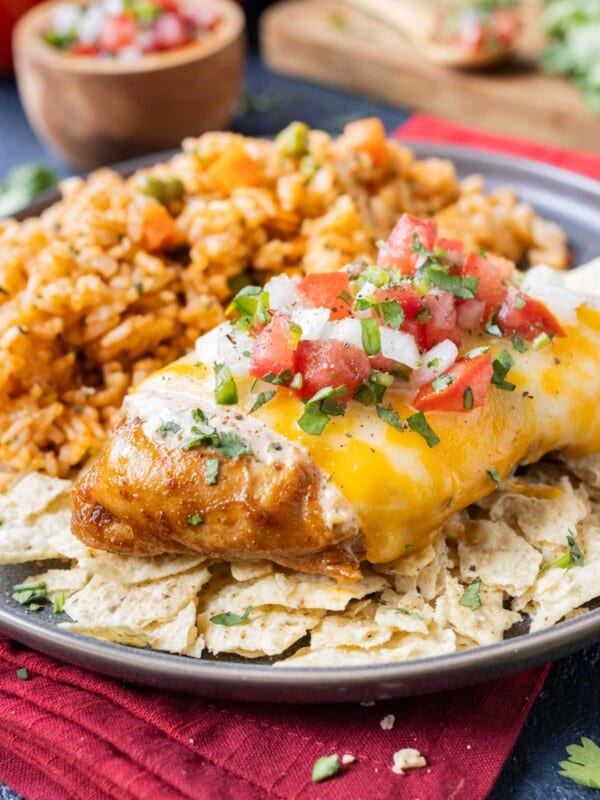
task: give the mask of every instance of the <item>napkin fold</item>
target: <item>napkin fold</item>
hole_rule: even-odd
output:
[[[292,800],[396,800],[400,797],[423,800],[483,800],[487,795],[543,683],[547,668],[528,670],[511,677],[441,695],[382,702],[369,706],[274,706],[215,701],[121,683],[60,663],[0,636],[0,778],[29,800]],[[319,757],[336,753],[355,757],[338,775],[318,785],[311,782],[312,765]],[[427,758],[427,766],[396,775],[392,770],[394,752],[407,747],[418,749]],[[18,678],[17,669],[27,669],[28,680]],[[385,731],[380,724],[385,716],[393,727]]]
[[[127,684],[93,674],[44,656],[0,636],[0,779],[29,800],[343,800],[485,800],[543,684],[548,667],[537,668],[477,686],[424,697],[383,702],[370,706],[272,706],[216,701]],[[537,159],[600,178],[600,156],[566,151],[479,132],[427,115],[416,115],[396,132],[402,137],[474,146]],[[334,777],[318,785],[311,782],[312,765],[319,757],[335,753],[355,757]],[[394,751],[415,747],[427,758],[427,766],[398,775],[391,770]],[[26,681],[16,674],[25,667]],[[388,716],[386,729],[379,723]]]

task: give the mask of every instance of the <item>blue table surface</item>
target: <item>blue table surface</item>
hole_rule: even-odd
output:
[[[565,747],[586,735],[600,744],[600,645],[595,645],[555,663],[509,758],[488,800],[600,800],[599,792],[578,786],[557,774],[558,762],[566,758]],[[272,135],[293,119],[303,119],[309,124],[336,133],[352,118],[378,115],[390,131],[410,115],[405,110],[305,82],[276,75],[266,70],[255,56],[249,60],[242,110],[235,118],[233,128],[247,135]],[[69,174],[70,169],[43,147],[31,130],[23,114],[12,79],[0,79],[0,179],[14,166],[22,162],[35,161],[52,167],[63,175]],[[18,796],[8,787],[0,783],[0,800],[18,800]],[[2,767],[0,763],[0,782],[2,778]]]

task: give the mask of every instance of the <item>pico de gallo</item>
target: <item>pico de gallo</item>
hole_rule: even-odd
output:
[[[51,16],[49,27],[43,34],[45,41],[52,46],[70,54],[134,60],[145,54],[173,50],[210,35],[218,26],[219,16],[216,6],[209,0],[94,0],[85,6],[72,3],[62,3],[55,7]]]
[[[472,54],[506,49],[512,45],[518,33],[520,25],[516,0],[477,0],[477,2],[466,3],[447,12],[440,12],[437,17],[434,38],[441,43],[457,46]]]
[[[247,286],[237,293],[227,311],[232,318],[227,335],[216,330],[199,340],[198,354],[206,357],[211,347],[215,365],[217,403],[237,403],[236,375],[249,375],[274,387],[259,394],[252,411],[270,401],[280,387],[286,387],[306,404],[298,425],[309,434],[320,434],[332,416],[343,415],[350,401],[372,406],[380,418],[397,428],[418,430],[432,447],[438,440],[426,421],[425,411],[469,413],[485,404],[489,391],[516,389],[508,374],[515,361],[510,352],[543,348],[566,333],[560,321],[544,303],[519,288],[522,275],[509,260],[487,252],[466,252],[461,242],[438,237],[436,222],[404,214],[385,242],[380,242],[376,263],[359,260],[336,272],[312,274],[303,278],[278,275],[263,287]],[[391,385],[403,386],[416,413],[402,424],[396,411],[381,404]],[[463,338],[473,344],[473,334],[480,334],[481,345],[467,350]],[[490,346],[496,340],[504,340],[505,350]],[[218,348],[224,343],[230,354]]]

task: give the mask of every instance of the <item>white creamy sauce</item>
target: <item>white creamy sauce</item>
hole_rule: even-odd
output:
[[[208,418],[208,424],[219,433],[225,432],[236,434],[242,442],[251,449],[256,463],[270,465],[278,463],[287,468],[300,463],[309,464],[319,472],[318,499],[327,529],[342,528],[351,533],[360,531],[360,522],[354,509],[341,492],[315,464],[304,447],[273,431],[261,421],[244,412],[237,406],[220,406],[212,398],[212,381],[205,381],[206,390],[193,393],[147,385],[125,399],[125,408],[129,418],[138,417],[142,422],[142,430],[148,439],[171,451],[180,450],[186,442],[199,436],[193,429],[198,424],[193,417],[193,410],[199,408]],[[165,431],[161,426],[174,422],[180,428],[175,432]]]

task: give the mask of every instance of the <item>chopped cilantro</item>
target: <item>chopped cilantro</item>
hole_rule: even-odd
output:
[[[206,483],[209,485],[214,485],[218,483],[218,479],[220,466],[220,462],[218,458],[207,458],[204,465]]]
[[[507,350],[502,350],[492,362],[493,370],[493,376],[491,382],[499,388],[508,391],[512,391],[516,388],[514,384],[505,380],[507,374],[514,364],[514,360]]]
[[[217,403],[223,405],[231,405],[237,403],[238,399],[237,388],[229,367],[225,364],[214,363],[215,385],[215,398]]]
[[[469,583],[459,601],[459,605],[475,610],[480,607],[481,603],[480,593],[481,583],[481,577],[477,577],[470,583]]]
[[[511,338],[511,342],[514,349],[521,353],[527,352],[528,348],[524,341],[514,333]]]
[[[63,612],[66,600],[66,595],[64,591],[63,591],[56,594],[53,599],[53,607],[54,613],[58,614]]]
[[[260,392],[257,396],[255,402],[251,408],[249,413],[252,413],[260,408],[270,401],[276,394],[276,390],[270,390],[265,392]]]
[[[441,362],[440,358],[435,357],[428,362],[427,363],[427,368],[432,369],[436,369],[440,366]]]
[[[173,420],[162,423],[157,429],[157,432],[161,434],[164,438],[168,433],[177,433],[181,431],[181,426]]]
[[[463,300],[472,299],[476,296],[479,284],[479,278],[468,276],[454,275],[441,268],[435,267],[425,267],[425,275],[432,284],[452,294],[456,297]]]
[[[248,618],[253,607],[249,605],[245,610],[241,616],[232,612],[225,612],[209,618],[209,621],[214,624],[228,626],[226,627],[239,625],[245,622]]]
[[[411,617],[421,621],[425,621],[423,616],[417,612],[412,612],[402,607],[396,607],[394,610],[396,614],[399,614]]]
[[[271,318],[269,313],[270,301],[268,293],[258,286],[249,285],[243,287],[235,296],[225,312],[229,315],[235,311],[240,315],[238,321],[239,327],[246,328],[250,328],[255,321],[261,324],[267,324]]]
[[[243,455],[254,455],[254,454],[250,447],[244,442],[240,438],[237,434],[225,431],[220,433],[220,444],[217,446],[210,445],[213,449],[227,457],[232,458]]]
[[[381,344],[379,323],[377,319],[372,317],[368,317],[360,320],[362,332],[362,345],[367,355],[372,356],[378,354],[381,349]]]
[[[392,385],[394,380],[393,376],[388,373],[376,371],[372,371],[368,381],[362,384],[354,394],[354,398],[365,405],[370,406],[381,403],[386,390]]]
[[[422,436],[422,437],[430,448],[435,446],[440,442],[439,438],[429,425],[423,412],[419,412],[407,418],[406,422],[410,430]]]
[[[406,429],[402,422],[399,414],[391,405],[386,408],[376,404],[376,412],[379,418],[395,429],[402,432]]]
[[[584,566],[584,555],[576,543],[573,532],[569,528],[569,533],[567,536],[567,543],[570,549],[553,563],[544,565],[542,572],[552,568],[565,569],[569,569],[573,567],[580,567]]]
[[[292,378],[292,372],[289,370],[285,370],[278,374],[280,375],[276,375],[273,373],[268,373],[260,379],[264,381],[272,384],[273,385],[287,385]]]
[[[559,763],[559,774],[569,779],[579,785],[593,789],[600,789],[600,747],[591,739],[582,736],[581,745],[573,744],[566,747],[569,759]]]
[[[501,486],[501,479],[499,474],[495,468],[487,468],[487,473],[493,482],[497,490]]]
[[[194,527],[201,525],[204,521],[203,517],[200,514],[196,513],[187,517],[187,524]]]
[[[313,783],[321,782],[337,774],[340,769],[340,762],[337,754],[333,754],[333,755],[321,757],[314,763],[312,773],[312,779]]]
[[[46,585],[43,581],[37,583],[24,583],[13,586],[12,598],[19,604],[27,606],[32,610],[37,610],[42,607],[34,601],[46,601]]]
[[[134,283],[134,287],[139,297],[142,295],[144,291],[144,287],[142,281],[138,281]]]
[[[405,322],[405,313],[403,307],[394,299],[380,302],[379,307],[384,324],[396,330]]]
[[[474,405],[474,398],[473,391],[471,386],[467,386],[463,393],[463,408],[466,410],[472,410]]]
[[[514,299],[513,305],[515,309],[520,310],[526,307],[526,301],[521,295],[517,294]]]
[[[306,402],[304,412],[298,420],[299,427],[307,433],[314,435],[320,435],[328,423],[331,416],[344,416],[346,409],[345,403],[339,402],[335,398],[340,396],[346,394],[347,390],[345,386],[338,387],[325,387],[318,392]]]

